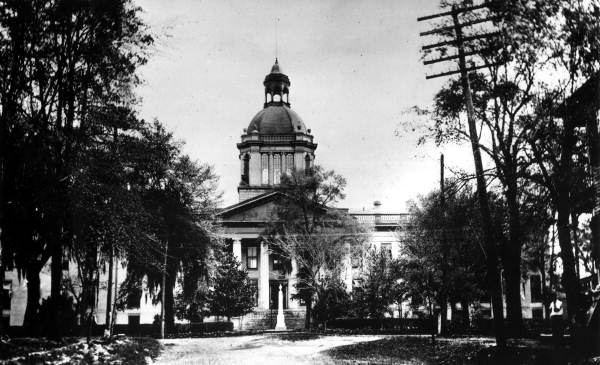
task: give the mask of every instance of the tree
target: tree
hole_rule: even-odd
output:
[[[314,307],[313,312],[315,319],[322,324],[325,329],[327,328],[327,322],[348,314],[348,311],[350,303],[350,297],[347,291],[346,285],[341,281],[339,277],[333,277],[323,281],[324,285],[319,288],[319,292],[317,295],[317,300]]]
[[[401,278],[400,273],[399,261],[392,258],[389,252],[372,248],[367,251],[359,279],[359,284],[355,287],[353,287],[352,294],[353,309],[356,315],[360,318],[367,316],[371,318],[378,319],[384,318],[385,314],[391,313],[391,305],[402,300],[402,295],[400,283]]]
[[[205,282],[201,281],[197,283],[196,288],[191,288],[187,290],[182,290],[177,293],[174,299],[174,308],[176,317],[181,320],[187,320],[191,322],[201,322],[205,316],[210,314],[209,289]],[[183,280],[179,280],[179,284],[183,286]]]
[[[345,179],[333,171],[326,171],[319,165],[305,171],[294,170],[288,175],[283,175],[276,208],[270,224],[264,236],[271,249],[290,263],[295,260],[298,270],[297,275],[296,298],[306,301],[306,327],[309,329],[313,300],[319,301],[333,278],[338,278],[346,267],[345,263],[354,252],[361,249],[366,236],[357,222],[344,211],[329,206],[344,198],[343,190],[346,184]]]
[[[132,100],[130,90],[137,80],[135,74],[136,67],[145,62],[145,49],[152,41],[138,15],[138,10],[127,0],[115,0],[103,2],[59,0],[37,0],[33,1],[4,1],[0,7],[0,25],[2,32],[0,51],[4,61],[0,67],[1,93],[0,163],[3,167],[0,179],[0,224],[3,264],[16,267],[28,277],[28,302],[25,319],[26,324],[32,323],[39,304],[39,271],[52,257],[52,304],[60,303],[63,258],[76,237],[72,229],[73,217],[71,193],[76,186],[73,177],[79,166],[86,166],[87,150],[91,143],[101,144],[106,130],[115,128],[111,118],[96,119],[93,110],[110,105],[128,105]]]
[[[232,253],[223,251],[218,253],[216,260],[218,262],[212,287],[209,289],[208,300],[210,314],[217,316],[225,316],[229,322],[231,317],[236,317],[244,315],[252,311],[255,305],[256,289],[249,279],[247,271],[240,268],[241,263],[235,259]]]
[[[480,244],[482,234],[480,221],[478,219],[476,198],[469,188],[452,181],[447,181],[450,193],[446,198],[445,213],[440,207],[439,191],[434,191],[415,202],[411,202],[409,208],[411,215],[411,229],[403,241],[399,265],[402,279],[400,290],[416,305],[427,304],[432,315],[436,306],[442,306],[442,295],[446,296],[451,304],[461,303],[465,320],[468,324],[468,309],[472,302],[481,298],[484,292],[485,282],[485,258],[484,251]],[[443,239],[453,248],[446,253],[442,252]],[[446,269],[446,283],[442,280]],[[442,215],[446,216],[444,220],[439,220]]]
[[[139,190],[144,210],[149,217],[148,225],[150,230],[146,235],[148,252],[140,252],[139,248],[132,247],[125,253],[128,275],[131,283],[140,283],[142,278],[146,277],[148,287],[156,302],[165,293],[164,307],[167,330],[174,325],[174,290],[178,273],[182,271],[188,274],[183,279],[183,286],[187,294],[207,272],[207,258],[213,244],[217,241],[215,235],[217,230],[215,216],[217,203],[219,196],[216,191],[217,178],[211,166],[204,164],[199,164],[180,152],[180,146],[157,120],[143,131],[143,137],[137,145],[140,166],[132,172],[134,185]],[[162,284],[163,274],[166,275],[164,287]]]
[[[471,77],[475,114],[480,125],[478,140],[479,148],[487,154],[494,167],[487,173],[499,182],[506,206],[507,227],[501,248],[502,262],[506,280],[507,317],[512,334],[522,333],[520,290],[521,253],[523,246],[528,243],[523,214],[526,210],[524,193],[530,184],[528,171],[538,163],[531,152],[532,138],[546,128],[548,118],[534,118],[537,122],[529,123],[539,101],[553,95],[561,96],[546,105],[561,105],[569,88],[573,91],[583,78],[592,76],[599,69],[600,50],[596,19],[600,8],[596,2],[580,2],[576,4],[564,0],[523,2],[518,0],[492,3],[488,10],[466,13],[463,22],[474,20],[470,17],[495,17],[502,20],[496,26],[501,26],[502,37],[489,37],[469,41],[468,46],[481,50],[471,57],[485,68],[486,72],[474,73]],[[576,294],[578,283],[573,269],[576,265],[571,254],[572,246],[568,241],[569,219],[573,222],[577,217],[569,216],[569,207],[577,206],[568,193],[581,187],[570,178],[575,176],[571,157],[577,142],[573,119],[566,116],[564,134],[553,139],[563,147],[554,150],[553,163],[561,167],[561,183],[545,183],[556,191],[553,204],[562,206],[558,225],[562,226],[561,255],[565,255],[567,288],[572,308],[577,308]],[[429,136],[437,142],[466,140],[468,136],[463,122],[464,108],[461,86],[458,81],[452,80],[437,94]],[[442,1],[442,5],[470,5],[471,1]],[[556,76],[550,81],[546,76],[549,72]],[[567,115],[575,116],[574,110],[570,109]],[[549,113],[555,117],[561,114],[553,111]]]

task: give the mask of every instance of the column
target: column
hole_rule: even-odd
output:
[[[261,242],[260,249],[259,272],[258,295],[258,309],[269,309],[269,290],[270,292],[269,283],[269,259],[268,246],[265,242]]]
[[[269,185],[271,185],[271,187],[274,183],[274,170],[273,172],[274,167],[274,163],[273,153],[268,153],[268,160],[269,172],[268,170],[269,179],[268,177]]]
[[[295,286],[297,282],[297,263],[295,259],[291,259],[291,269],[290,276],[288,282],[288,294],[289,292],[288,308],[292,309],[296,309],[299,307],[299,303],[298,299],[291,299],[293,295],[295,295],[297,291]]]
[[[241,239],[237,237],[234,237],[233,240],[233,251],[232,249],[233,255],[237,261],[239,261],[241,267],[242,258],[241,241]]]
[[[352,290],[353,284],[353,278],[352,255],[352,249],[350,245],[351,244],[346,243],[346,251],[347,253],[344,259],[344,264],[345,268],[344,272],[345,274],[344,281],[346,286],[346,290],[349,294]]]

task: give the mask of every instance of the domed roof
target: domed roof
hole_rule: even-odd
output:
[[[261,134],[284,134],[307,133],[306,126],[300,118],[297,113],[292,110],[286,105],[282,103],[281,105],[270,105],[259,112],[256,115],[251,121],[247,130],[250,133],[257,132]]]

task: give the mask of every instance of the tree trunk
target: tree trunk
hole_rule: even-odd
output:
[[[312,305],[312,300],[310,299],[306,299],[306,304],[305,323],[305,329],[310,330],[311,326]]]
[[[441,328],[440,335],[445,336],[449,335],[449,328],[447,319],[448,315],[448,301],[446,296],[444,295],[441,300],[440,303],[440,312]]]
[[[563,119],[564,130],[561,142],[561,152],[556,195],[556,201],[558,217],[557,221],[559,242],[561,249],[560,255],[562,260],[563,268],[563,278],[567,299],[567,304],[568,324],[575,317],[579,310],[580,302],[579,278],[576,276],[575,267],[575,262],[571,237],[570,217],[571,205],[570,193],[572,185],[572,156],[576,141],[574,133],[574,123],[567,117]]]
[[[566,293],[568,322],[569,324],[579,310],[579,281],[576,275],[575,266],[575,262],[571,240],[571,230],[569,222],[570,208],[569,199],[565,195],[569,193],[564,194],[561,193],[559,197],[558,214],[558,237],[561,250],[560,254],[563,267],[563,281]]]
[[[505,195],[506,195],[509,212],[509,238],[507,247],[505,247],[503,255],[503,264],[506,280],[506,299],[507,315],[508,335],[518,337],[522,336],[524,331],[522,314],[521,293],[521,252],[522,240],[519,208],[517,198],[517,184],[516,179],[509,177],[510,180]]]
[[[600,267],[600,180],[600,138],[598,130],[598,123],[600,120],[600,115],[596,109],[587,119],[586,126],[586,130],[588,145],[588,149],[593,181],[594,193],[593,201],[594,206],[590,223],[592,250],[592,257],[595,262],[596,267]],[[596,77],[596,95],[600,96],[600,77]],[[594,280],[596,281],[597,277]]]
[[[40,269],[38,265],[30,265],[27,269],[26,275],[27,281],[27,301],[23,325],[30,335],[38,335],[39,321],[37,320],[37,316],[40,304],[40,279],[39,275]]]
[[[464,298],[461,301],[463,325],[463,329],[466,330],[470,328],[470,323],[469,306],[470,304],[468,299]]]
[[[57,307],[60,301],[62,282],[62,261],[63,257],[61,247],[58,239],[57,241],[53,243],[52,253],[51,268],[51,301],[53,309],[52,308],[53,313],[58,313],[61,309]],[[50,338],[54,340],[58,340],[61,338],[60,331],[60,320],[58,316],[52,316],[50,328]]]
[[[166,278],[165,304],[165,322],[166,332],[171,332],[174,327],[174,293],[173,293],[175,285],[176,271],[171,269]]]

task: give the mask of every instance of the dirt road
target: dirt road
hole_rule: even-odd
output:
[[[180,339],[165,340],[161,343],[166,347],[164,351],[154,364],[170,364],[197,364],[201,365],[214,364],[255,364],[268,365],[331,364],[337,364],[322,352],[334,347],[381,339],[386,336],[325,336],[321,337],[315,336],[299,339],[291,335],[266,334],[260,335],[232,337],[210,338]]]

